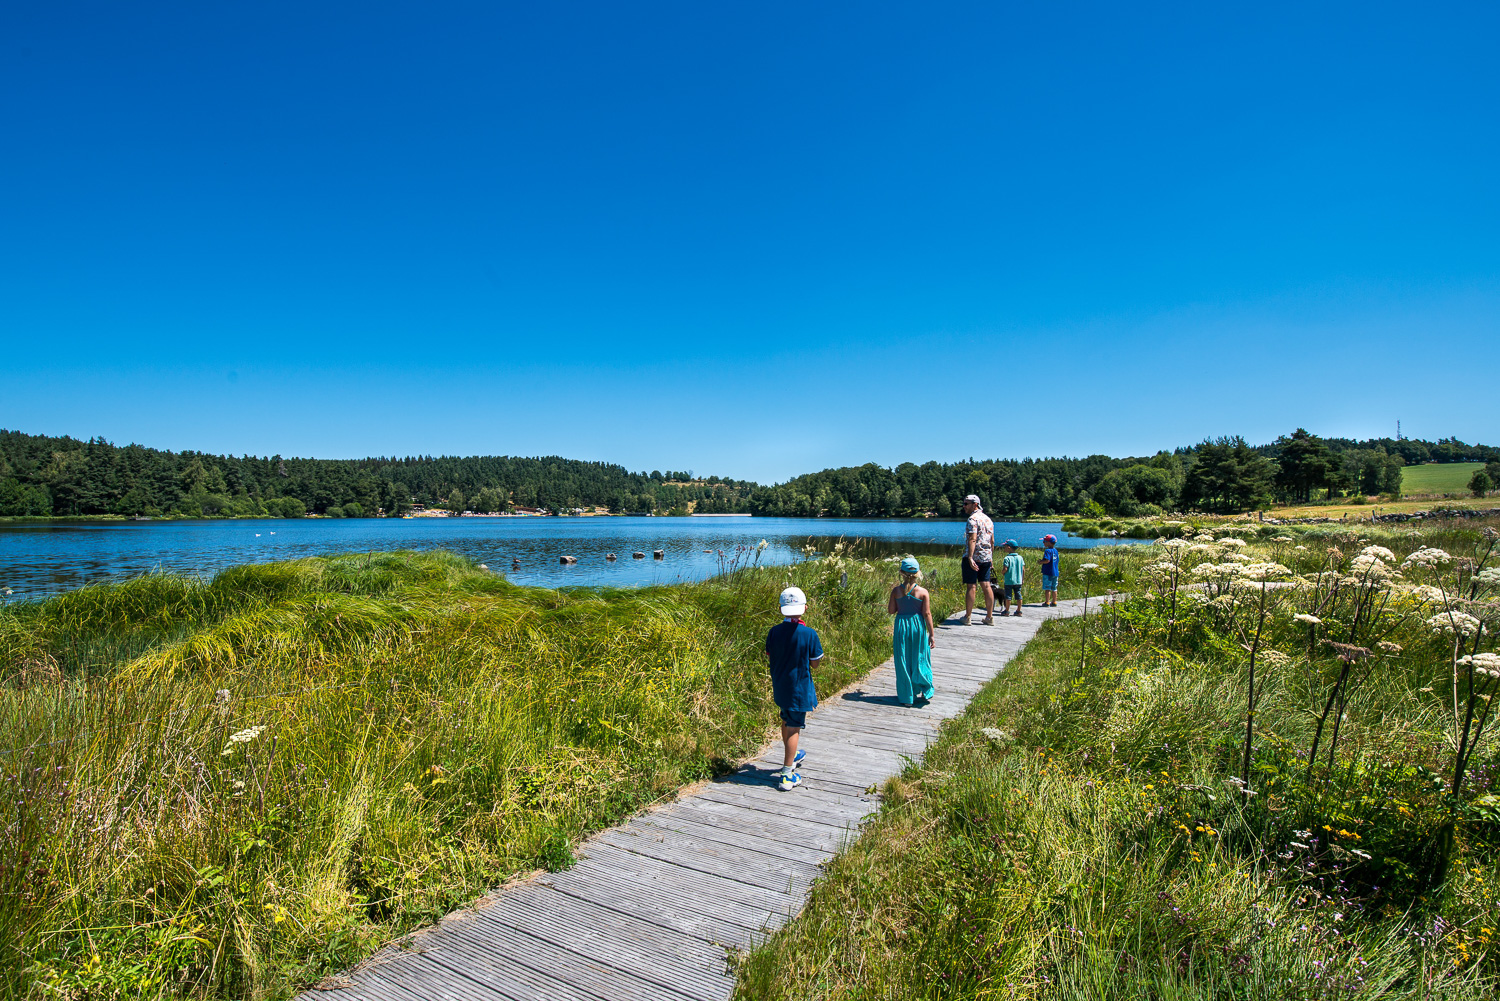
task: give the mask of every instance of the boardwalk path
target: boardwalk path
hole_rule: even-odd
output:
[[[304,1001],[673,1001],[730,998],[735,981],[726,961],[726,947],[748,948],[798,913],[822,863],[856,836],[860,822],[879,809],[879,797],[867,791],[921,756],[944,720],[962,714],[973,695],[1002,669],[1048,618],[1079,614],[1082,601],[1066,601],[1053,610],[1030,606],[1022,618],[997,619],[995,627],[957,626],[958,616],[940,624],[932,663],[938,695],[925,709],[905,709],[896,704],[893,667],[889,661],[843,692],[828,697],[810,718],[801,743],[807,754],[799,789],[782,794],[769,778],[782,761],[779,741],[729,777],[689,789],[682,797],[586,841],[574,868],[502,889],[396,946],[389,947],[338,982],[347,986],[305,993]]]

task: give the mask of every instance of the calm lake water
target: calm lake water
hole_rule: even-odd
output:
[[[957,555],[964,536],[962,521],[754,518],[748,516],[697,518],[608,517],[247,520],[18,524],[0,525],[0,586],[13,589],[10,600],[36,598],[89,583],[162,569],[207,575],[229,566],[343,552],[446,549],[481,561],[516,583],[539,586],[664,584],[710,577],[745,548],[769,542],[761,562],[792,563],[810,540],[821,552],[837,538],[860,539],[870,554]],[[1080,539],[1068,535],[1055,523],[996,523],[997,540],[1015,538],[1023,547],[1038,546],[1045,533],[1058,535],[1061,549],[1080,549],[1128,541]],[[577,556],[577,565],[559,565],[561,555]],[[631,559],[632,551],[645,551],[646,560]],[[650,557],[655,549],[665,550],[663,561]],[[616,563],[605,562],[609,551],[620,557]]]

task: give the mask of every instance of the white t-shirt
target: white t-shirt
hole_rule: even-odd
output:
[[[966,533],[966,545],[968,538],[977,536],[973,558],[978,563],[993,562],[993,521],[981,510],[977,510],[967,518]]]

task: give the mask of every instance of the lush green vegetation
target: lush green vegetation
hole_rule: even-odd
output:
[[[782,586],[794,580],[814,599],[809,615],[829,651],[816,682],[835,691],[890,655],[885,595],[894,573],[839,551],[790,569],[743,567],[705,584],[623,591],[526,589],[449,555],[401,553],[336,557],[230,569],[209,582],[159,574],[0,609],[0,816],[0,995],[19,998],[274,997],[362,958],[380,944],[527,870],[568,864],[574,840],[750,752],[769,736],[775,716],[759,648]],[[934,587],[940,614],[962,599],[951,560]]]
[[[171,515],[190,517],[272,516],[299,517],[309,513],[354,517],[404,513],[416,504],[453,510],[502,511],[513,505],[558,510],[604,505],[615,511],[652,511],[692,505],[702,513],[743,511],[754,484],[711,476],[696,480],[683,471],[632,473],[617,465],[549,457],[420,457],[343,460],[219,456],[189,451],[176,453],[134,445],[117,447],[101,439],[85,441],[0,430],[0,516]]]
[[[1402,492],[1409,494],[1436,493],[1467,493],[1470,479],[1476,471],[1486,468],[1484,463],[1462,463],[1440,464],[1434,463],[1405,468],[1402,483]]]
[[[884,810],[816,886],[806,912],[742,962],[740,997],[760,999],[987,998],[1493,998],[1500,986],[1500,757],[1489,702],[1500,690],[1500,603],[1495,530],[1464,523],[1390,533],[1268,529],[1242,524],[1195,526],[1156,546],[1105,552],[1094,575],[1132,589],[1132,597],[1082,621],[1051,622],[917,766],[887,784]]]

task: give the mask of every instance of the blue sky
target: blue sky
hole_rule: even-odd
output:
[[[83,4],[27,0],[0,9],[0,427],[231,453],[306,455],[545,453],[772,481],[831,465],[998,456],[1148,452],[1225,433],[1266,441],[1299,425],[1333,436],[1408,435],[1500,441],[1493,391],[1500,331],[1499,8],[1492,4],[928,4]]]

